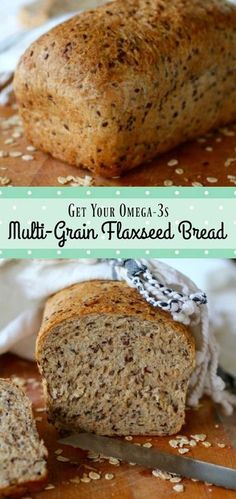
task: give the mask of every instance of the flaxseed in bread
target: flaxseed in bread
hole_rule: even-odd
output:
[[[78,431],[82,430],[107,435],[163,435],[177,433],[184,423],[186,398],[189,380],[195,366],[195,347],[193,338],[187,327],[174,321],[168,313],[155,309],[146,303],[136,290],[131,288],[123,282],[105,281],[93,281],[75,285],[58,293],[50,298],[46,305],[43,322],[38,338],[36,356],[43,379],[49,420],[55,424],[57,428]]]
[[[27,137],[37,148],[50,153],[56,158],[108,177],[119,175],[187,140],[202,134],[211,129],[236,119],[236,6],[225,0],[118,0],[91,11],[86,12],[58,26],[33,43],[23,56],[16,72],[14,86]]]
[[[38,435],[35,423],[33,419],[31,404],[28,398],[21,388],[10,380],[0,379],[0,496],[11,496],[25,493],[29,490],[38,488],[42,482],[46,479],[47,473],[46,463],[47,451],[43,443],[40,439]]]

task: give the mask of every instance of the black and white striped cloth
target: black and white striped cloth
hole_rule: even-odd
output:
[[[207,297],[205,293],[201,291],[196,292],[188,295],[170,288],[158,280],[152,273],[149,268],[140,261],[132,259],[119,259],[115,260],[110,260],[113,270],[114,279],[125,279],[129,285],[136,288],[142,297],[151,305],[171,313],[174,319],[185,324],[190,324],[190,316],[197,312],[197,308],[203,305],[207,304]]]

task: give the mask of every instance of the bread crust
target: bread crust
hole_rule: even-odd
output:
[[[211,128],[222,125],[236,119],[236,6],[223,0],[118,0],[75,17],[50,31],[34,43],[22,57],[15,75],[14,86],[27,137],[35,146],[70,164],[87,168],[96,173],[109,177],[120,175],[180,143],[204,133]]]
[[[96,280],[76,284],[59,292],[52,296],[47,300],[42,323],[37,340],[36,349],[36,359],[40,364],[40,358],[45,341],[54,327],[67,320],[71,320],[76,317],[80,317],[99,314],[106,314],[117,315],[138,316],[140,320],[157,321],[161,319],[174,330],[185,338],[191,351],[192,359],[195,355],[195,344],[194,339],[189,328],[179,322],[174,322],[170,314],[160,309],[155,309],[144,300],[135,289],[131,288],[126,283],[117,281],[104,281]]]

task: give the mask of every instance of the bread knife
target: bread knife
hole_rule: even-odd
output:
[[[186,478],[191,478],[206,482],[229,489],[236,490],[236,469],[231,468],[218,465],[207,462],[181,456],[177,456],[160,450],[156,448],[146,448],[122,441],[114,438],[98,436],[93,434],[84,433],[75,434],[59,440],[60,444],[67,445],[85,450],[89,450],[101,454],[114,457],[126,462],[131,462],[148,468],[155,469],[179,475]]]

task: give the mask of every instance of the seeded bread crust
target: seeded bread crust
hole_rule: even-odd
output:
[[[186,338],[190,346],[194,347],[194,340],[188,328],[181,324],[173,321],[170,314],[160,309],[155,309],[146,302],[137,291],[126,284],[118,281],[106,281],[94,280],[74,285],[59,292],[52,296],[47,300],[42,323],[37,342],[36,354],[39,354],[43,345],[44,338],[50,333],[51,328],[75,316],[83,317],[91,314],[114,314],[114,316],[121,314],[125,314],[128,316],[138,315],[142,320],[155,321],[160,317],[173,329],[182,333]]]
[[[121,174],[189,139],[193,138],[236,118],[236,6],[224,0],[119,0],[77,16],[52,30],[34,43],[22,57],[16,72],[14,86],[27,137],[39,149],[51,153],[54,157],[80,167],[85,167],[93,172],[109,177]]]
[[[187,327],[172,320],[169,314],[153,308],[146,303],[136,290],[122,282],[108,281],[93,281],[75,285],[52,296],[47,302],[41,329],[37,340],[36,355],[40,371],[42,375],[49,418],[59,429],[82,430],[109,435],[150,434],[162,435],[177,433],[184,423],[186,398],[189,379],[195,366],[195,346],[193,338]],[[173,351],[176,344],[178,351]]]
[[[32,407],[29,399],[20,387],[9,379],[0,379],[0,496],[6,497],[11,496],[17,497],[29,491],[33,492],[42,488],[47,479],[47,473],[46,460],[48,453],[43,443],[39,438],[34,420],[33,421]],[[27,469],[24,461],[26,458],[28,461]],[[25,417],[23,425],[20,418]],[[6,457],[7,452],[9,456],[9,464]],[[14,470],[15,467],[19,467],[19,471]],[[14,439],[14,449],[12,448]],[[26,439],[22,443],[22,438]],[[7,486],[2,484],[7,482]]]

